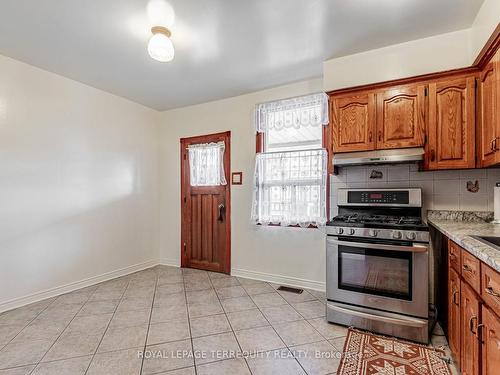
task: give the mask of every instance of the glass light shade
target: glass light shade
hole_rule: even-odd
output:
[[[148,51],[150,56],[154,59],[161,62],[168,62],[173,60],[175,52],[174,47],[170,39],[166,35],[159,33],[153,35],[149,41],[148,46]]]

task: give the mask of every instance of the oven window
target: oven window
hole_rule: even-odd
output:
[[[412,282],[412,252],[404,252],[353,248],[346,246],[339,246],[339,288],[346,290],[407,300],[411,300],[412,296],[411,288]]]

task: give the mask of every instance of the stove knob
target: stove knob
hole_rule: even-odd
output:
[[[343,228],[337,228],[336,231],[336,233],[340,235],[341,233],[342,235],[344,231]]]
[[[401,239],[402,237],[402,233],[399,231],[393,231],[392,236],[392,238],[397,239]]]
[[[369,236],[374,237],[376,237],[378,234],[378,230],[372,229],[371,228],[368,232]]]
[[[406,238],[410,240],[414,240],[416,237],[416,233],[414,232],[407,232],[406,234]]]
[[[354,235],[355,234],[355,230],[352,228],[348,230],[348,234],[350,235]]]

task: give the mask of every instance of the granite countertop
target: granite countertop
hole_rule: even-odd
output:
[[[471,235],[500,237],[500,224],[492,224],[488,222],[492,219],[492,213],[466,212],[436,211],[429,211],[428,214],[427,222],[483,262],[500,273],[500,250],[471,237]]]

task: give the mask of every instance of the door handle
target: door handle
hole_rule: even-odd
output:
[[[218,205],[218,221],[222,222],[224,218],[225,209],[225,205],[222,203]]]
[[[477,331],[474,331],[474,320],[477,320],[477,316],[472,316],[469,320],[469,330],[475,335],[477,335]]]

